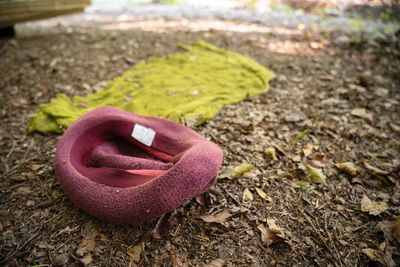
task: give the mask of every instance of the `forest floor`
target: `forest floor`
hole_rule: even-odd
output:
[[[392,224],[400,212],[400,53],[398,41],[380,43],[365,41],[360,34],[340,39],[341,33],[270,27],[231,21],[179,20],[148,20],[131,22],[82,25],[20,26],[17,37],[0,43],[0,110],[1,114],[0,143],[1,168],[0,191],[0,265],[17,266],[252,266],[361,266],[378,264],[392,266],[400,264],[399,230],[393,232]],[[103,83],[134,67],[138,61],[179,50],[177,44],[194,42],[199,39],[204,39],[220,47],[227,48],[249,56],[274,71],[276,76],[267,92],[234,105],[226,106],[210,123],[194,128],[221,146],[225,153],[224,168],[216,185],[206,194],[190,201],[165,218],[140,225],[119,226],[103,223],[79,211],[66,197],[55,179],[53,164],[55,148],[59,135],[27,134],[27,122],[39,104],[47,102],[59,92],[70,96],[90,93]],[[229,170],[243,163],[252,163],[254,168],[236,177],[228,176]],[[310,171],[307,166],[323,171],[325,183],[317,184],[310,180]],[[264,151],[276,151],[276,159]],[[324,178],[317,170],[317,178]]]

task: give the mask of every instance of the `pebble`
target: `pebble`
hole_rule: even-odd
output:
[[[304,114],[305,113],[299,112],[295,112],[290,114],[289,114],[285,117],[285,121],[288,122],[298,122],[304,120],[306,118]]]
[[[29,207],[31,207],[35,205],[35,201],[31,200],[29,200],[26,202],[26,206]]]
[[[54,266],[63,266],[67,264],[69,258],[68,254],[64,253],[65,254],[60,254],[55,257],[53,262]]]

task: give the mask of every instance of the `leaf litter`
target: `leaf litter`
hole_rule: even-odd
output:
[[[225,210],[223,211],[213,215],[205,215],[200,217],[204,222],[211,223],[217,223],[221,224],[226,225],[226,220],[232,216],[232,214],[227,210]]]
[[[266,224],[260,224],[256,227],[260,230],[261,234],[261,238],[262,242],[268,246],[269,246],[276,243],[284,242],[288,242],[288,241],[284,232],[284,230],[277,225],[274,219],[270,218],[267,218],[267,220]]]
[[[361,204],[361,211],[369,213],[371,215],[378,215],[383,212],[387,210],[389,208],[387,203],[382,201],[373,201],[370,199],[365,195],[362,197]]]
[[[314,167],[308,164],[307,163],[306,169],[307,167],[307,173],[310,179],[313,183],[320,184],[325,184],[326,182],[326,177],[323,173],[321,169],[317,168]]]
[[[368,43],[339,46],[334,44],[335,32],[330,36],[311,31],[283,35],[274,30],[268,36],[263,32],[227,32],[211,29],[194,33],[188,29],[202,23],[174,24],[174,32],[165,28],[171,21],[150,21],[127,31],[105,31],[93,28],[61,26],[51,29],[61,34],[48,34],[48,29],[41,29],[44,38],[19,37],[3,44],[0,71],[5,78],[0,80],[1,112],[0,146],[1,162],[1,229],[0,266],[12,262],[23,266],[62,263],[70,267],[87,260],[88,265],[135,266],[127,251],[144,241],[146,249],[141,252],[139,263],[145,266],[159,266],[171,264],[178,266],[201,266],[216,259],[224,259],[225,265],[256,266],[273,265],[367,266],[371,260],[362,250],[368,248],[379,251],[378,263],[389,265],[391,259],[398,262],[396,219],[399,214],[399,128],[398,109],[400,101],[397,91],[398,64],[397,49],[389,45],[375,47]],[[134,62],[175,52],[177,43],[193,43],[200,37],[215,45],[245,54],[272,69],[277,75],[269,92],[223,108],[208,124],[194,128],[224,149],[224,163],[231,171],[242,163],[250,163],[255,167],[239,175],[219,182],[199,201],[192,200],[176,210],[166,222],[168,231],[154,231],[163,238],[141,239],[144,232],[152,235],[158,221],[124,227],[101,223],[75,208],[55,181],[52,163],[57,137],[46,135],[26,135],[25,127],[33,111],[58,93],[74,96],[90,94],[101,84],[134,67]],[[260,224],[267,228],[266,217],[275,218],[290,243],[278,241],[269,246],[261,240]],[[85,235],[79,231],[86,222],[92,222],[92,228],[98,232],[94,250],[81,256],[76,253]],[[359,204],[364,194],[373,202],[384,202],[389,207],[377,216],[361,210]],[[310,181],[306,164],[321,170],[326,179],[323,187]],[[353,177],[334,165],[346,162],[357,164],[357,175]],[[216,216],[224,210],[236,215],[204,222],[200,217],[205,214]],[[245,187],[254,195],[250,205],[243,206],[242,197]],[[278,158],[272,161],[263,151],[273,144]],[[326,46],[317,49],[310,48],[310,40]],[[365,108],[358,116],[350,114],[356,108]],[[265,192],[271,200],[264,200],[256,188]],[[380,223],[389,221],[391,225],[381,229]],[[365,76],[367,83],[360,84],[359,76]],[[303,113],[294,115],[286,122],[285,117],[296,112]],[[201,95],[202,88],[189,92]],[[236,28],[236,22],[222,22]],[[21,32],[32,26],[20,25]]]

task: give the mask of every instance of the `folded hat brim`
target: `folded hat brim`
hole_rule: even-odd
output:
[[[62,187],[71,200],[81,209],[95,217],[105,221],[119,224],[138,223],[155,218],[178,207],[183,204],[189,199],[209,189],[215,182],[222,160],[223,154],[220,148],[192,130],[179,124],[163,119],[136,115],[110,107],[102,107],[90,112],[82,117],[67,129],[57,145],[55,164],[56,176]],[[136,124],[152,129],[156,133],[150,147],[131,136]]]

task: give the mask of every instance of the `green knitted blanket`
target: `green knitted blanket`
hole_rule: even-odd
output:
[[[191,45],[183,45],[185,52],[171,54],[164,57],[154,57],[138,63],[135,68],[112,80],[103,89],[85,96],[76,96],[71,99],[63,94],[59,94],[48,103],[40,105],[29,123],[29,132],[53,132],[60,133],[82,115],[100,106],[108,105],[139,114],[166,118],[178,122],[198,125],[214,117],[224,105],[235,103],[247,97],[267,91],[269,82],[274,77],[272,72],[253,60],[236,52],[218,48],[204,41],[199,41]]]

